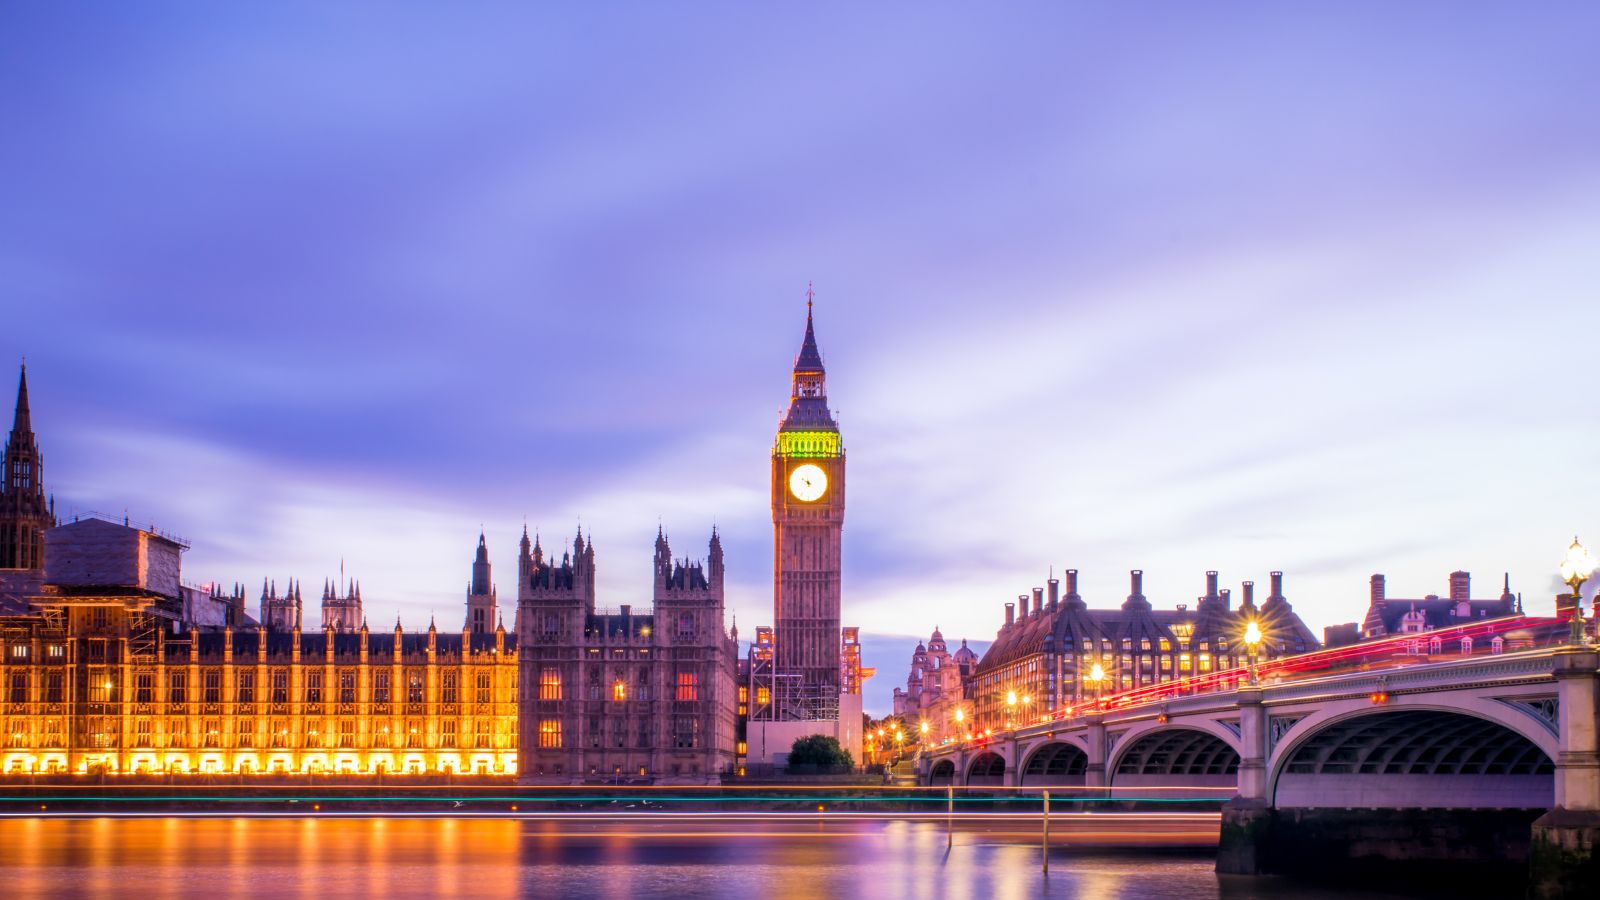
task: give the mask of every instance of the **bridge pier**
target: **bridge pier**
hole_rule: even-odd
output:
[[[1241,756],[1238,771],[1238,794],[1224,806],[1220,835],[1216,871],[1222,874],[1259,874],[1263,872],[1261,855],[1263,846],[1269,842],[1273,822],[1267,790],[1267,717],[1259,685],[1237,690],[1240,715]]]
[[[1600,892],[1600,653],[1587,646],[1575,646],[1556,654],[1554,673],[1557,682],[1560,745],[1555,774],[1555,808],[1533,823],[1530,868],[1530,896],[1538,898],[1593,896]]]
[[[1109,782],[1107,769],[1106,734],[1102,713],[1097,712],[1087,717],[1087,763],[1085,775],[1085,786],[1093,788],[1102,788],[1108,786]]]

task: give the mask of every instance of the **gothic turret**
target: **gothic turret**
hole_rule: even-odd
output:
[[[481,532],[472,569],[472,576],[468,589],[466,604],[467,608],[465,629],[473,633],[486,634],[491,633],[496,611],[496,594],[492,581],[485,534]],[[525,532],[523,539],[523,555],[527,555],[527,537]]]
[[[56,525],[52,501],[47,499],[42,482],[42,460],[32,428],[25,365],[20,376],[13,424],[0,461],[0,569],[43,569],[43,531]]]

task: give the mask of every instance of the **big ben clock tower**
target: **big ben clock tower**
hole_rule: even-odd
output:
[[[794,365],[790,405],[777,433],[772,453],[771,487],[774,528],[774,655],[778,717],[803,720],[838,719],[841,685],[841,535],[845,506],[845,458],[838,427],[827,404],[825,372],[815,337],[808,289],[808,312],[803,342]]]

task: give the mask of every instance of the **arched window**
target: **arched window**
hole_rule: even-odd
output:
[[[1491,654],[1499,654],[1503,652],[1504,646],[1504,639],[1500,636],[1496,636],[1491,643]]]
[[[1472,653],[1473,643],[1471,636],[1461,637],[1460,644],[1460,652],[1464,655]]]
[[[1440,654],[1442,651],[1442,647],[1441,638],[1435,637],[1429,641],[1429,654]]]

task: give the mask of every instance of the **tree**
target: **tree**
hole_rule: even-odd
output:
[[[844,767],[851,767],[854,763],[851,754],[842,747],[836,738],[818,734],[797,739],[792,745],[788,760],[788,766]]]

